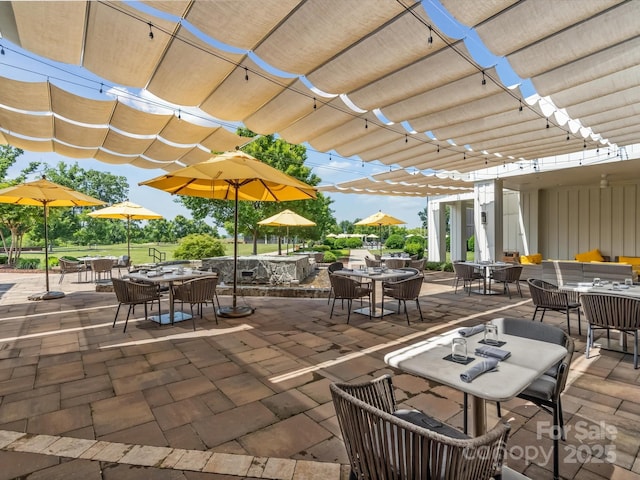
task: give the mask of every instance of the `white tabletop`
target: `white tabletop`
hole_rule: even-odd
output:
[[[613,287],[611,282],[607,282],[599,287],[594,287],[591,282],[587,282],[573,283],[569,282],[557,287],[561,290],[582,293],[600,293],[607,294],[624,295],[634,297],[640,297],[640,286],[636,285],[628,286],[621,283],[615,290]]]
[[[203,272],[195,270],[189,271],[185,270],[182,274],[175,270],[170,271],[165,271],[160,275],[158,275],[152,271],[144,274],[140,273],[128,273],[123,277],[140,281],[152,283],[167,283],[177,281],[183,281],[206,276],[216,276],[210,272]]]
[[[511,351],[511,356],[498,364],[497,371],[485,373],[477,377],[470,383],[463,382],[460,378],[461,374],[483,358],[475,355],[475,350],[484,336],[480,333],[467,338],[468,350],[469,355],[477,359],[466,365],[442,359],[451,353],[452,338],[460,337],[456,329],[446,333],[387,354],[384,359],[387,364],[405,371],[437,382],[486,400],[497,401],[506,401],[516,396],[547,370],[561,360],[567,354],[567,350],[559,345],[510,335],[500,334],[500,340],[507,342],[501,349]]]
[[[386,280],[407,277],[413,276],[415,272],[395,269],[388,269],[383,271],[376,267],[370,267],[365,270],[355,269],[344,269],[338,270],[332,273],[347,276],[366,278],[374,281],[381,280]]]

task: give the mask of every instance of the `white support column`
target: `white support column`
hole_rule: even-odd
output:
[[[445,213],[446,203],[432,200],[428,202],[428,261],[437,262],[444,262],[446,258],[446,232]]]
[[[494,180],[485,181],[475,183],[474,188],[475,258],[480,261],[490,261],[501,260],[503,249],[503,214],[502,179],[496,179]]]
[[[466,230],[466,207],[465,202],[457,201],[450,204],[450,241],[451,259],[452,261],[461,260],[466,260],[467,245]]]

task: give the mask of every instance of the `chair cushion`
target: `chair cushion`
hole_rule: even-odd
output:
[[[604,257],[603,257],[598,249],[593,249],[593,250],[586,252],[579,253],[575,255],[575,260],[582,262],[590,262],[595,261],[600,262],[604,261]]]
[[[471,438],[459,430],[436,419],[420,411],[416,410],[401,409],[394,412],[393,415],[408,422],[421,427],[452,438],[463,439]]]
[[[556,386],[556,379],[545,374],[544,374],[528,386],[520,395],[524,395],[548,401],[552,399],[553,393]]]

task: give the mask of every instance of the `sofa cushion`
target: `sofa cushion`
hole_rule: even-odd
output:
[[[595,261],[600,262],[604,261],[604,257],[603,257],[598,249],[593,249],[593,250],[586,252],[579,253],[575,255],[575,260],[582,262],[588,262]]]

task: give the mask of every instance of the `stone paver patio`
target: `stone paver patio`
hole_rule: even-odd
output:
[[[456,391],[391,369],[382,362],[385,353],[456,326],[470,325],[501,316],[531,318],[533,311],[529,297],[481,296],[452,293],[450,273],[428,273],[420,296],[426,322],[421,323],[413,305],[408,305],[412,324],[408,327],[402,314],[371,321],[356,313],[346,325],[346,314],[338,306],[331,321],[326,298],[246,297],[240,300],[257,308],[253,316],[215,321],[209,305],[193,333],[191,322],[160,327],[141,318],[141,308],[123,335],[122,322],[111,328],[116,305],[114,293],[96,292],[93,284],[71,283],[75,278],[66,279],[60,288],[68,295],[58,300],[31,302],[25,299],[42,288],[43,274],[0,274],[0,478],[151,478],[224,479],[251,478],[286,479],[347,479],[349,470],[328,387],[332,381],[361,381],[391,372],[399,401],[406,406],[421,409],[460,428],[462,395]],[[630,355],[596,349],[588,361],[584,356],[585,337],[572,328],[577,349],[563,403],[569,438],[563,445],[561,472],[563,479],[640,479],[639,436],[640,429],[640,370],[634,370]],[[503,405],[503,417],[513,420],[507,461],[511,467],[535,479],[551,478],[549,415],[518,399]],[[564,316],[547,313],[545,321],[565,328]],[[489,404],[489,423],[496,421],[495,409]]]

